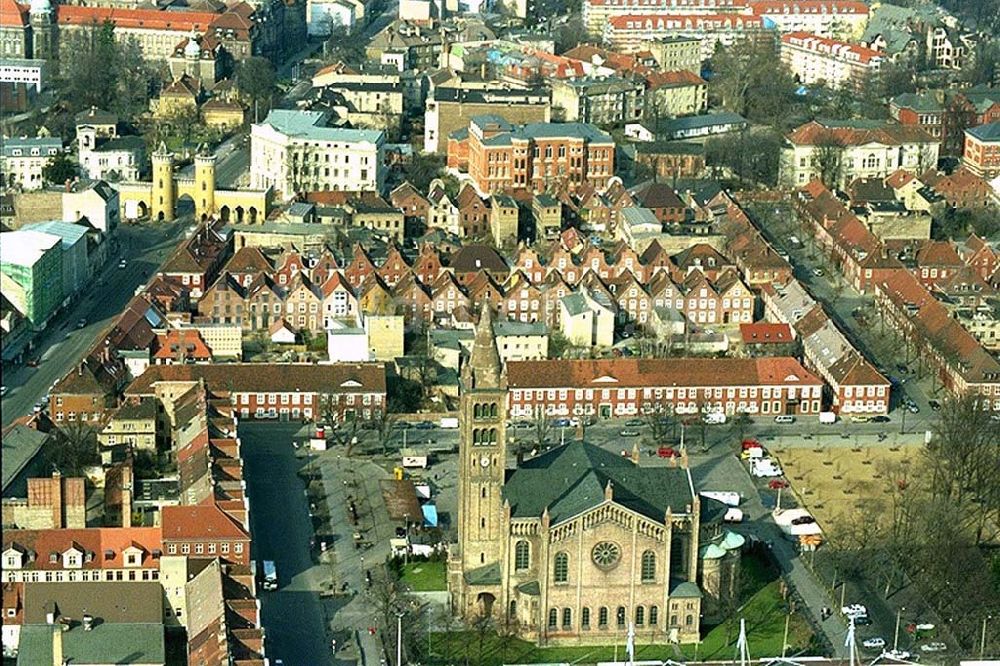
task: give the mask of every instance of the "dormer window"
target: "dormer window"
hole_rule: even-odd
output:
[[[23,565],[23,554],[15,549],[10,549],[5,554],[3,560],[3,569],[20,569]]]
[[[50,560],[49,558],[50,563],[57,563],[59,559],[59,554],[54,552],[50,554]]]

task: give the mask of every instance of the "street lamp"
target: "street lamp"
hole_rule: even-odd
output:
[[[980,652],[979,656],[980,660],[984,659],[986,643],[986,634],[987,624],[990,619],[992,619],[992,615],[987,615],[983,620],[983,624],[982,629],[980,647]]]
[[[401,612],[397,612],[397,626],[396,649],[396,666],[402,666],[402,619],[405,613]]]
[[[905,607],[900,607],[896,615],[896,619],[894,636],[893,649],[894,651],[898,649],[898,643],[901,614],[905,611]]]

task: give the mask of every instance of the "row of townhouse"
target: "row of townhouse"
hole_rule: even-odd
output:
[[[896,330],[928,361],[944,387],[956,394],[974,393],[983,396],[983,407],[1000,410],[1000,401],[992,397],[1000,394],[1000,364],[933,294],[922,282],[931,282],[936,290],[956,286],[952,279],[961,272],[940,263],[937,245],[928,245],[927,250],[932,256],[924,259],[929,273],[922,279],[924,265],[913,266],[914,272],[900,259],[898,253],[880,241],[817,180],[796,192],[795,203],[799,214],[812,225],[817,239],[846,279],[859,291],[873,294],[883,316],[888,316]],[[974,236],[955,248],[971,271],[970,279],[995,274],[1000,258],[990,246]],[[938,270],[938,278],[930,277],[933,270]]]
[[[511,418],[533,417],[542,414],[552,416],[595,416],[601,418],[614,418],[654,413],[692,415],[719,412],[727,414],[772,415],[818,414],[821,409],[822,382],[792,357],[769,357],[754,359],[719,358],[518,361],[509,363],[507,369],[509,414]]]
[[[873,291],[879,311],[891,325],[916,351],[920,358],[932,368],[935,377],[945,389],[956,395],[975,395],[981,408],[1000,412],[1000,364],[958,320],[952,317],[948,309],[927,290],[914,275],[905,270],[899,270],[883,277],[875,283]]]
[[[386,411],[386,367],[379,363],[338,363],[325,365],[303,364],[249,364],[152,366],[126,389],[125,396],[131,398],[153,396],[161,399],[165,393],[185,391],[202,380],[214,393],[229,400],[234,416],[240,419],[273,419],[282,421],[326,418],[328,412],[338,421],[357,419],[369,420]]]
[[[767,285],[761,291],[766,315],[769,320],[788,324],[794,337],[800,342],[804,363],[822,378],[829,389],[828,402],[832,410],[844,416],[871,416],[888,414],[890,406],[891,383],[878,372],[846,338],[824,311],[823,306],[814,300],[796,280],[783,285]]]

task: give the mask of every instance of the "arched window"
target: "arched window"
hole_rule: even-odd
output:
[[[654,582],[656,578],[656,556],[654,552],[649,549],[642,554],[641,565],[641,582]]]
[[[569,558],[567,553],[563,552],[560,552],[555,555],[554,561],[553,572],[554,583],[568,583],[568,578]]]
[[[583,607],[581,610],[581,627],[584,629],[590,629],[590,611],[589,607]]]
[[[600,628],[606,628],[608,624],[608,607],[599,607],[599,619],[598,623]]]
[[[616,622],[619,628],[624,627],[626,620],[626,612],[624,606],[618,606],[616,614]]]
[[[473,414],[476,419],[480,418],[480,405],[476,403],[473,407]]]
[[[649,607],[649,625],[656,625],[658,622],[658,607],[654,605]]]
[[[569,608],[564,608],[562,615],[562,629],[569,629],[571,626],[572,614],[572,610]]]
[[[487,496],[487,488],[484,486],[481,490],[481,496],[482,498],[486,498]]]
[[[473,444],[478,444],[480,441],[480,430],[478,429],[474,429],[472,434],[473,436],[472,438]]]
[[[510,619],[516,619],[517,611],[516,600],[511,600],[509,606],[509,615]]]
[[[524,540],[519,540],[515,546],[515,570],[525,570],[529,568],[530,560],[530,548],[528,542]]]
[[[693,615],[689,614],[687,616],[686,614],[685,624],[690,627],[693,623]]]
[[[496,403],[492,403],[490,406],[490,416],[495,418],[496,416],[497,418],[497,410],[498,408]]]
[[[638,627],[644,625],[645,617],[645,610],[643,606],[637,606],[635,609],[635,623]]]
[[[557,627],[558,617],[558,610],[555,608],[551,608],[548,615],[548,628],[553,629]]]

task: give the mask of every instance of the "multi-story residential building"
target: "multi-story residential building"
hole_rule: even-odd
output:
[[[186,240],[161,267],[159,273],[175,284],[189,290],[190,299],[199,299],[213,282],[224,264],[230,255],[232,248],[232,235],[222,235],[217,228],[210,225],[204,225],[199,228],[192,237]]]
[[[54,137],[41,137],[37,138],[4,138],[0,155],[0,187],[14,187],[26,190],[34,190],[42,188],[44,184],[42,171],[52,158],[63,152],[62,139]]]
[[[385,365],[378,363],[345,363],[320,366],[304,363],[289,371],[288,365],[248,364],[203,365],[172,365],[152,366],[127,388],[126,396],[155,396],[173,386],[193,386],[203,379],[208,386],[231,386],[230,399],[234,412],[241,418],[288,420],[310,419],[322,416],[324,403],[329,400],[334,415],[339,420],[358,418],[367,420],[386,409]]]
[[[127,528],[104,528],[25,530],[4,530],[2,559],[3,581],[28,583],[47,582],[88,582],[154,581],[159,579],[159,560],[164,553],[160,527],[131,527]]]
[[[539,413],[556,416],[589,415],[605,418],[638,415],[660,409],[667,413],[698,415],[711,412],[720,412],[732,415],[741,412],[753,415],[818,414],[821,407],[822,382],[792,357],[771,357],[754,359],[723,358],[647,359],[525,361],[510,363],[507,368],[509,414],[511,418],[529,417]]]
[[[700,0],[696,2],[684,0],[586,0],[583,4],[583,20],[588,31],[592,34],[600,34],[603,27],[609,20],[625,14],[637,15],[658,14],[722,15],[743,13],[748,3],[744,0]]]
[[[3,504],[3,529],[47,530],[51,529],[86,528],[86,504],[85,481],[84,477],[63,477],[57,470],[49,477],[37,477],[27,478],[26,498],[4,497]]]
[[[668,72],[675,71],[688,71],[697,75],[701,74],[702,57],[701,52],[701,40],[693,37],[673,36],[668,36],[644,44],[644,49],[650,52],[662,71]]]
[[[93,108],[76,115],[76,128],[78,156],[81,168],[88,178],[131,181],[139,181],[147,159],[144,141],[138,136],[118,136],[116,115]]]
[[[494,244],[499,247],[512,240],[516,241],[518,237],[519,217],[520,210],[517,200],[507,195],[495,194],[490,197],[490,229]]]
[[[886,319],[887,323],[933,372],[934,378],[954,395],[973,395],[984,409],[1000,412],[1000,363],[948,311],[908,270],[894,272],[874,285],[874,295],[879,314]]]
[[[490,114],[498,116],[510,123],[547,123],[551,121],[551,95],[548,90],[511,88],[507,85],[495,84],[487,88],[478,88],[458,83],[457,87],[437,86],[427,97],[424,118],[424,151],[442,153],[447,151],[448,139],[453,133],[467,129],[470,120],[477,115]]]
[[[662,12],[645,14],[637,12],[615,15],[600,23],[604,40],[613,49],[627,53],[639,52],[645,43],[669,36],[696,38],[701,41],[701,59],[709,59],[719,43],[728,47],[743,39],[773,39],[773,35],[763,17],[739,14],[694,14],[691,7],[685,6],[681,12],[675,13]]]
[[[616,126],[642,118],[644,109],[644,87],[640,82],[618,76],[588,76],[583,78],[565,79],[558,79],[551,81],[552,95],[552,103],[555,110],[556,120],[588,123],[604,126]]]
[[[965,66],[966,62],[974,47],[974,36],[969,34],[962,34],[952,28],[942,25],[938,25],[927,30],[926,35],[927,54],[930,61],[936,69],[960,70]]]
[[[780,55],[783,61],[800,82],[810,85],[821,81],[834,88],[846,87],[860,92],[868,81],[879,72],[884,57],[883,53],[852,43],[825,38],[805,32],[793,32],[781,35]]]
[[[251,186],[258,189],[275,188],[286,201],[301,191],[381,191],[384,180],[384,133],[380,131],[325,127],[329,115],[324,112],[273,109],[262,123],[254,124],[251,129]]]
[[[1000,121],[965,129],[965,144],[962,159],[963,165],[974,174],[987,180],[991,180],[1000,174]]]
[[[572,192],[586,185],[603,188],[614,173],[615,144],[611,136],[588,124],[576,123],[553,124],[541,123],[513,126],[502,118],[492,116],[476,116],[470,123],[468,137],[469,174],[479,190],[488,194],[516,190],[545,192],[560,184]]]
[[[779,181],[788,187],[800,187],[817,177],[829,185],[842,188],[857,178],[884,178],[900,168],[920,172],[936,165],[940,143],[920,127],[868,121],[814,121],[798,127],[786,136],[786,144],[782,151],[779,168]]]
[[[98,441],[102,448],[110,448],[123,445],[135,450],[145,450],[155,453],[161,440],[158,434],[160,418],[160,409],[156,401],[150,397],[135,401],[127,402],[111,415],[103,429],[98,434]]]
[[[246,565],[251,561],[251,542],[250,535],[245,527],[215,504],[204,504],[195,506],[165,506],[162,510],[162,544],[165,555],[187,555],[193,557],[218,557],[224,562]]]
[[[749,4],[751,13],[769,20],[781,33],[794,32],[805,32],[828,38],[843,40],[855,40],[861,37],[869,20],[870,9],[866,3],[855,0],[751,0]]]
[[[593,347],[610,347],[613,343],[615,312],[611,303],[597,298],[585,288],[575,293],[569,294],[559,299],[558,321],[563,334],[569,343],[575,346],[588,348]]]
[[[919,93],[904,93],[893,98],[890,102],[890,115],[901,124],[921,126],[933,136],[940,138],[942,154],[960,156],[963,152],[965,141],[964,131],[968,128],[1000,121],[1000,90],[986,86],[977,86],[968,89],[950,90],[930,90]]]
[[[52,234],[36,231],[17,230],[3,234],[3,242],[0,246],[0,281],[4,296],[27,320],[31,326],[37,329],[42,329],[63,302],[63,246],[61,238]]]
[[[653,119],[692,115],[702,113],[707,109],[707,82],[698,75],[687,70],[654,72],[646,77],[646,86],[645,117]]]

